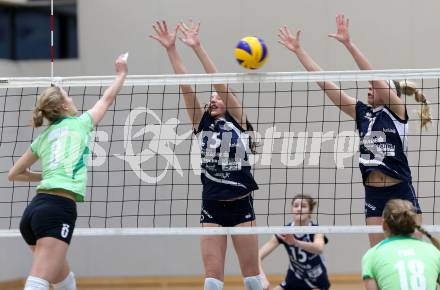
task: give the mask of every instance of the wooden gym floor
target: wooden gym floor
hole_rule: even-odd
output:
[[[114,290],[193,290],[203,289],[203,277],[140,277],[114,278],[110,277],[108,278],[77,278],[78,290],[101,290],[105,289]],[[332,285],[331,290],[357,290],[364,289],[359,275],[334,275],[330,277]],[[225,278],[225,285],[224,290],[243,290],[242,278],[238,276],[230,276]],[[24,280],[15,280],[17,281],[4,282],[0,283],[0,290],[22,290],[23,286]],[[273,281],[272,287],[276,286],[284,277],[280,275],[269,276],[270,281]]]

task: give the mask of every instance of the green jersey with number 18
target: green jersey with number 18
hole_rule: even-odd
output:
[[[394,236],[384,240],[368,251],[364,256],[362,262],[362,271],[363,279],[374,279],[381,290],[435,290],[440,272],[440,251],[431,244],[409,236]]]

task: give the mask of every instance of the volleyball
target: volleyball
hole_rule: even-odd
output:
[[[266,45],[264,41],[260,38],[252,36],[248,36],[241,39],[238,43],[235,49],[235,56],[239,64],[243,67],[249,69],[257,69],[263,66],[266,61],[267,61],[268,57],[268,50]]]

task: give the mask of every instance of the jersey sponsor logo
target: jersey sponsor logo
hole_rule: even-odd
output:
[[[320,277],[323,273],[323,270],[321,266],[322,265],[318,265],[312,268],[312,269],[307,271],[307,275],[310,279],[315,280]]]
[[[222,179],[228,179],[230,177],[230,173],[228,172],[217,172],[213,175],[216,177]]]
[[[369,203],[365,203],[365,206],[369,208],[374,211],[376,210],[376,206],[373,205]]]
[[[384,127],[383,132],[388,133],[392,133],[396,134],[396,129],[389,128],[385,128]]]
[[[208,218],[212,219],[214,217],[208,213],[205,209],[202,209],[202,211]]]
[[[397,254],[402,257],[411,257],[416,256],[415,250],[412,248],[408,248],[406,249],[399,249],[397,250]]]
[[[361,137],[360,143],[362,151],[367,152],[368,153],[361,153],[360,155],[359,162],[365,165],[370,166],[377,166],[383,164],[383,160],[388,152],[387,148],[382,146],[382,143],[386,143],[386,134],[381,131],[372,131],[372,126],[373,120],[370,124],[367,131],[364,136]],[[371,159],[370,153],[373,154],[373,159]],[[389,152],[391,153],[391,149]]]

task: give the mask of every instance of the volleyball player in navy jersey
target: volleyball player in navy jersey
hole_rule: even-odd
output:
[[[215,91],[211,96],[208,107],[204,110],[190,85],[181,85],[187,111],[194,127],[195,133],[199,135],[202,159],[201,172],[201,179],[203,187],[202,199],[201,222],[204,227],[239,226],[244,227],[255,226],[255,217],[251,192],[259,188],[251,173],[251,168],[248,160],[252,145],[246,130],[253,131],[247,120],[246,115],[238,99],[224,84],[214,84]],[[182,32],[181,41],[193,49],[207,73],[216,73],[217,69],[200,42],[199,35],[199,25],[181,23],[172,31],[168,30],[166,22],[162,21],[152,25],[157,34],[149,36],[158,41],[166,50],[175,73],[184,75],[187,71],[176,49],[175,42],[178,31]],[[204,290],[219,290],[223,288],[225,255],[227,244],[227,236],[201,236],[201,249],[205,272]],[[232,239],[239,261],[244,280],[245,288],[249,290],[258,290],[262,289],[259,273],[258,262],[258,243],[256,235],[235,235]]]
[[[360,136],[360,154],[359,164],[365,188],[365,209],[367,225],[382,225],[382,212],[388,200],[398,198],[410,201],[416,208],[420,224],[421,218],[421,210],[412,183],[412,179],[406,153],[407,152],[408,116],[404,101],[400,98],[401,94],[415,95],[416,100],[423,104],[419,115],[424,126],[431,121],[429,107],[425,98],[412,84],[404,81],[400,82],[377,80],[370,82],[368,94],[368,104],[358,101],[340,89],[333,82],[318,82],[318,84],[335,105],[355,120]],[[342,15],[338,15],[336,19],[337,27],[337,33],[328,35],[338,40],[348,49],[360,69],[365,70],[371,70],[372,66],[351,40],[348,31],[349,20]],[[295,54],[307,71],[320,71],[321,69],[300,45],[300,30],[293,36],[286,26],[280,28],[279,42]],[[369,234],[370,245],[373,246],[385,238],[383,234]]]
[[[262,246],[259,252],[260,259],[260,273],[262,277],[264,289],[268,290],[270,285],[263,270],[261,261],[272,252],[280,245],[284,246],[289,257],[290,264],[284,281],[273,290],[290,290],[325,289],[329,289],[330,283],[327,275],[327,271],[322,255],[325,245],[328,241],[326,237],[322,234],[288,234],[286,235],[274,235],[266,244]],[[310,220],[316,203],[309,195],[298,194],[292,200],[292,211],[293,221],[286,226],[318,226]]]

